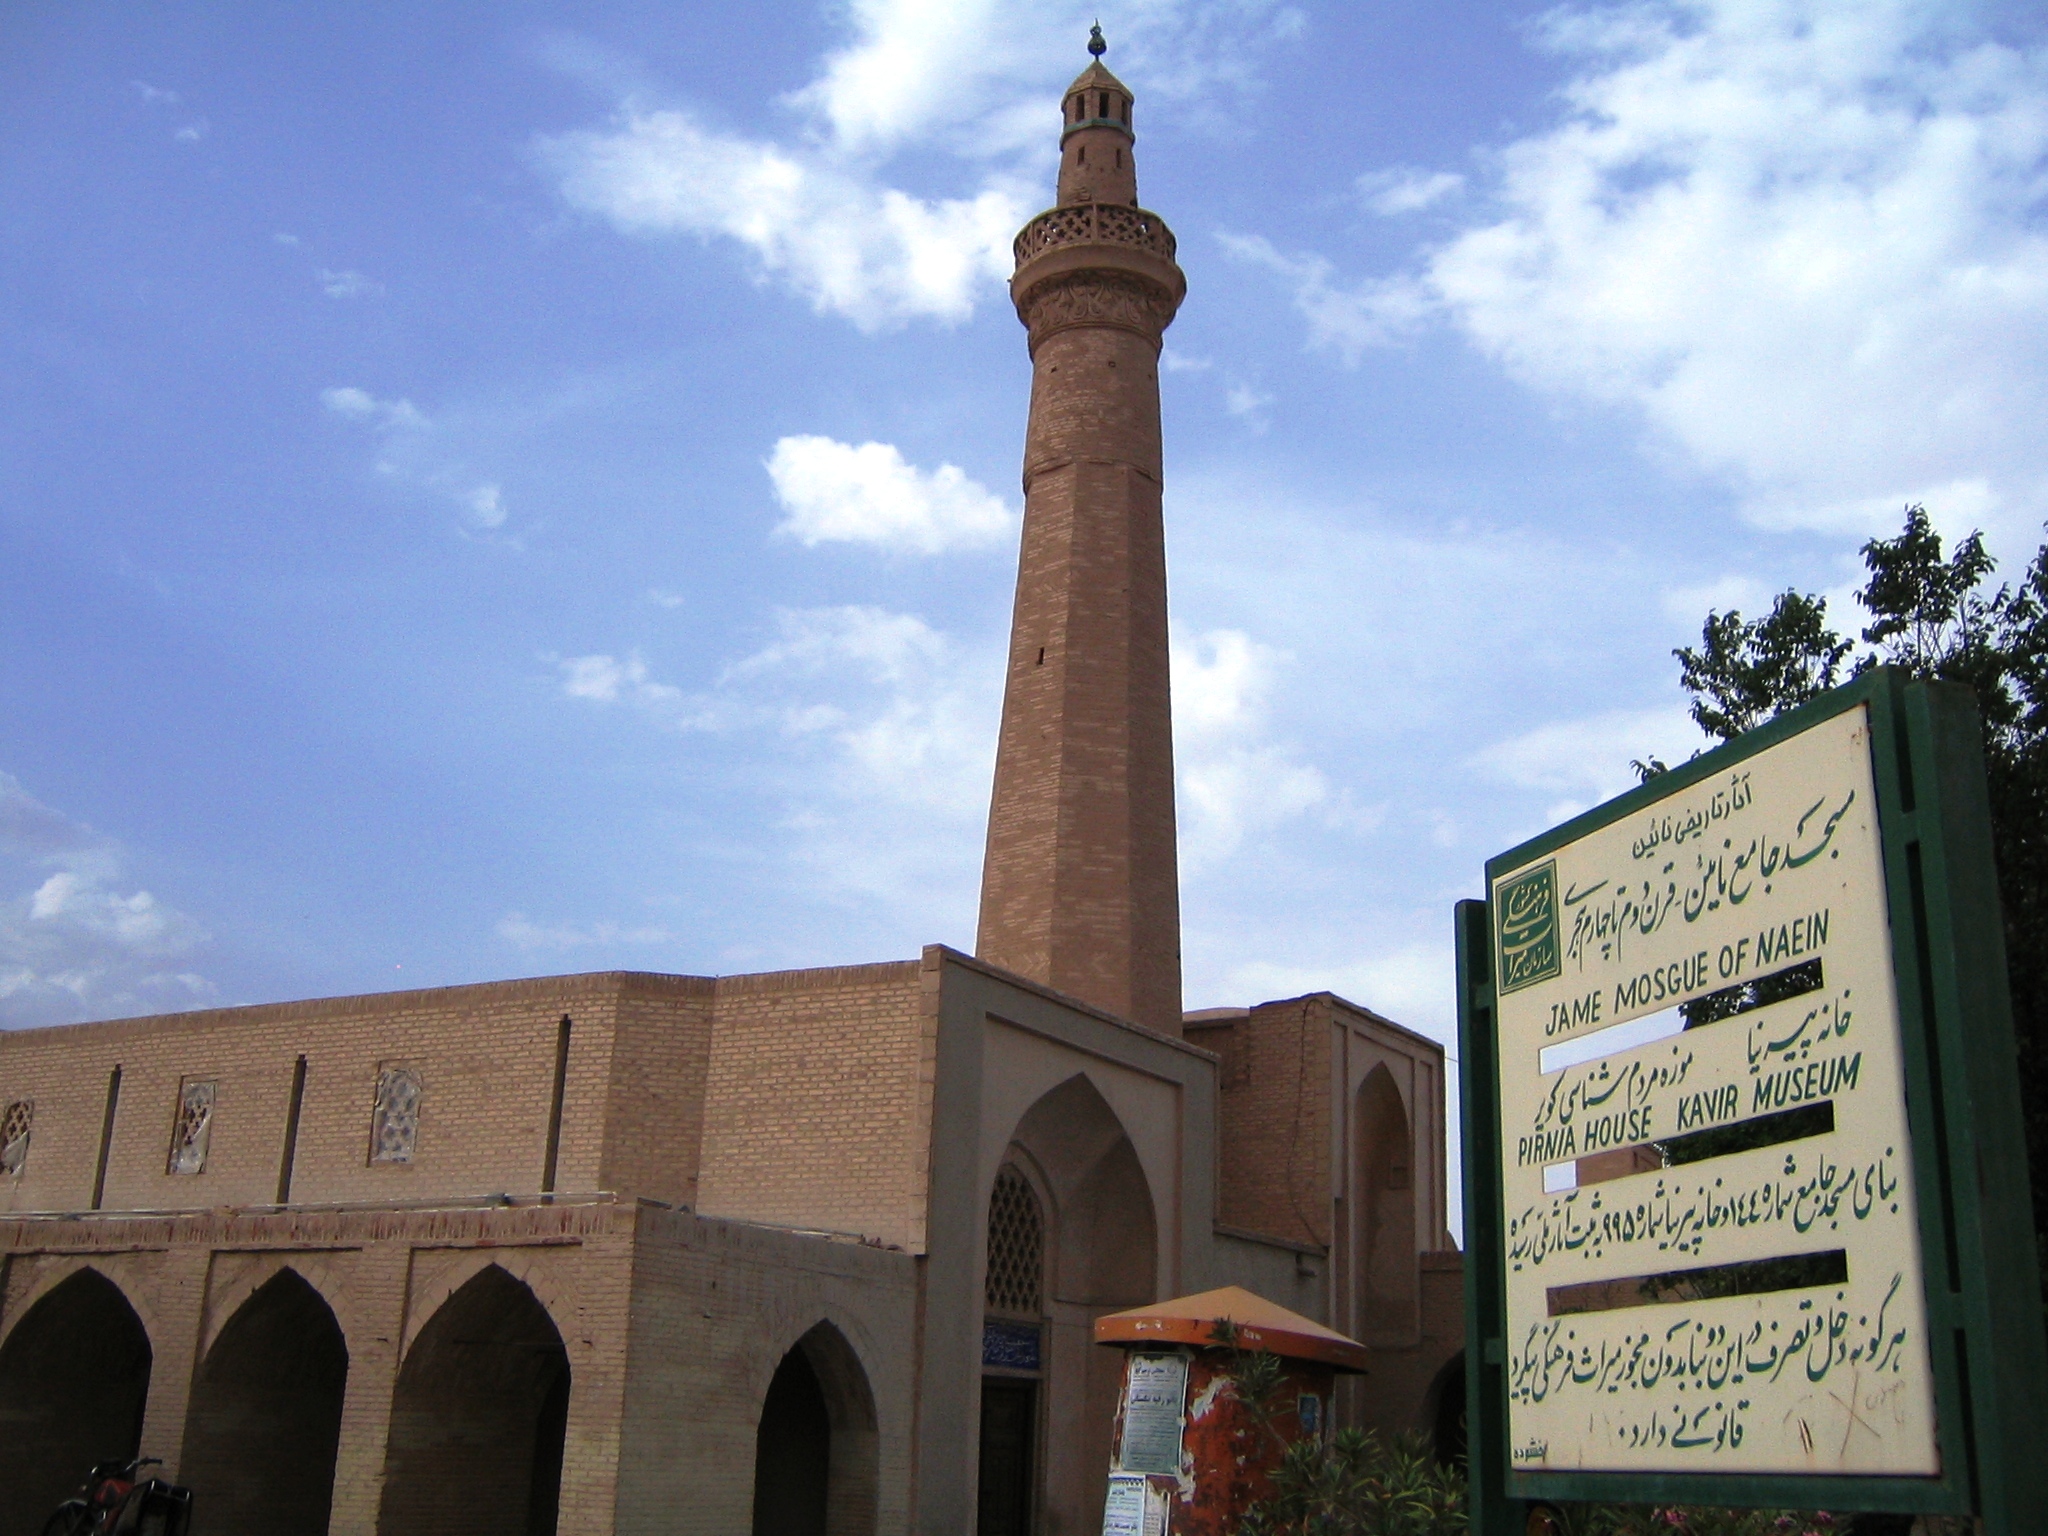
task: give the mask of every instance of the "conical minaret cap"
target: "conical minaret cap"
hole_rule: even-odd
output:
[[[1097,60],[1090,63],[1069,85],[1064,94],[1069,95],[1079,90],[1105,88],[1120,92],[1128,98],[1133,94],[1104,64]]]

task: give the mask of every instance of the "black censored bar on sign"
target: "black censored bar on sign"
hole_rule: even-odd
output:
[[[1822,960],[1814,959],[1680,1003],[1539,1048],[1539,1072],[1547,1074],[1679,1035],[1685,1031],[1728,1019],[1820,989],[1824,985]]]
[[[1606,1311],[1631,1307],[1693,1302],[1843,1284],[1847,1279],[1846,1251],[1837,1249],[1816,1253],[1738,1262],[1548,1288],[1546,1293],[1548,1316]]]
[[[1639,1143],[1581,1156],[1573,1162],[1550,1165],[1545,1168],[1545,1192],[1558,1193],[1640,1173],[1651,1172],[1830,1133],[1836,1128],[1833,1100],[1826,1100],[1657,1141]]]
[[[1830,1133],[1835,1129],[1834,1101],[1825,1100],[1721,1126],[1711,1127],[1672,1138],[1659,1144],[1669,1165],[1676,1166]]]
[[[1820,989],[1824,982],[1822,961],[1816,958],[1709,994],[1679,1006],[1687,1029],[1696,1028]]]

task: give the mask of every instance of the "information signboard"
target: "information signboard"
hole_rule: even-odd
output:
[[[2030,1231],[1980,769],[1967,701],[1882,672],[1488,863],[1488,901],[1464,904],[1460,918],[1475,1491],[1493,1496],[1691,1498],[1704,1502],[1964,1512],[1993,1480],[2032,1487],[2032,1473],[1986,1468],[1983,1413],[2042,1396],[1998,1360],[2001,1327],[2020,1358],[2042,1363],[2039,1300],[2000,1321],[1982,1259],[2010,1236],[1986,1236],[1987,1190],[1958,1199],[1955,1170],[1989,1152],[2021,1194],[2002,1206]],[[1935,985],[1960,962],[1976,970],[1977,1020],[1961,990]],[[2007,1090],[1996,1100],[2001,1037]]]
[[[1514,1464],[1523,1467],[1937,1473],[1939,1466],[1900,1042],[1865,709],[1838,715],[1634,816],[1611,822],[1493,880],[1507,1268],[1509,1437]]]

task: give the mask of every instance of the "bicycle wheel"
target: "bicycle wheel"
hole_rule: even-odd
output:
[[[86,1536],[90,1529],[91,1512],[82,1500],[70,1500],[59,1506],[42,1528],[42,1536]]]

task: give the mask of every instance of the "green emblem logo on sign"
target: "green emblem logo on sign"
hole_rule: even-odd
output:
[[[1561,953],[1559,944],[1555,861],[1547,861],[1501,884],[1496,894],[1496,920],[1499,950],[1499,992],[1504,994],[1560,975]]]

